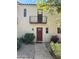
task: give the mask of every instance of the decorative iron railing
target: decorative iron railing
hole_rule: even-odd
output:
[[[38,16],[30,16],[29,18],[29,22],[32,24],[46,24],[47,22],[47,16],[42,16],[42,18],[38,18]]]

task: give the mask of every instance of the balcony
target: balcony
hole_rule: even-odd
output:
[[[45,16],[40,17],[36,16],[30,16],[29,18],[29,22],[32,24],[46,24],[47,22],[47,17]]]

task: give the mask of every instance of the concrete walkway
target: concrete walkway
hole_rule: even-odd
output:
[[[45,45],[45,43],[34,43],[36,44],[26,45],[23,44],[20,50],[17,51],[17,55],[18,59],[54,59],[50,54]]]
[[[17,51],[17,58],[20,59],[34,59],[35,51],[35,44],[31,44],[25,45],[27,44],[22,44],[21,48]]]
[[[43,44],[35,44],[35,59],[53,59],[53,58],[50,54],[45,45],[45,43],[41,43]]]

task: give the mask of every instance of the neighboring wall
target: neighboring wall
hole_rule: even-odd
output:
[[[49,40],[52,35],[56,35],[57,33],[57,27],[58,27],[57,23],[57,19],[60,19],[60,15],[56,14],[55,15],[51,15],[46,12],[44,12],[44,16],[47,16],[47,24],[30,24],[29,21],[29,16],[37,16],[37,6],[35,5],[19,5],[17,8],[17,13],[18,21],[17,32],[17,36],[20,37],[24,35],[26,33],[30,32],[35,34],[35,38],[36,36],[36,28],[39,27],[43,27],[43,40],[44,38],[43,42],[48,42],[49,41],[48,38]],[[23,15],[24,12],[23,11],[25,7],[27,10],[27,15],[25,18]],[[46,34],[46,29],[48,26],[49,30],[48,28],[49,31],[48,32],[50,33]],[[36,37],[35,40],[36,42]],[[32,30],[33,29],[35,30]]]

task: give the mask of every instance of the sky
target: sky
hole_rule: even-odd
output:
[[[36,0],[16,0],[19,2],[25,4],[36,4]]]
[[[25,4],[36,4],[36,0],[16,0],[19,2]],[[59,0],[60,2],[62,1],[60,0]]]

